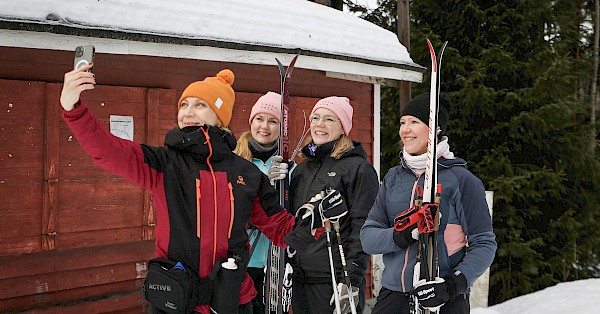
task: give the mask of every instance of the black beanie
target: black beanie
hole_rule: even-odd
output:
[[[417,96],[408,103],[402,112],[401,117],[408,115],[413,116],[421,120],[424,124],[428,125],[429,121],[429,117],[430,93],[425,93]],[[441,131],[440,135],[444,135],[447,129],[449,112],[451,104],[448,94],[442,91],[439,98],[438,124]]]

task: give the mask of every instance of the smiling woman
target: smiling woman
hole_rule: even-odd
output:
[[[79,142],[97,165],[149,190],[156,210],[155,245],[156,258],[149,265],[159,263],[178,265],[192,278],[191,291],[181,292],[189,296],[179,307],[193,309],[197,312],[209,313],[211,308],[222,313],[252,313],[251,299],[257,294],[246,271],[249,259],[246,228],[251,222],[276,245],[284,246],[283,236],[294,226],[294,217],[280,206],[278,193],[271,185],[267,177],[251,163],[233,153],[236,141],[229,129],[236,94],[231,85],[234,81],[233,72],[226,69],[213,76],[191,83],[183,92],[178,102],[178,125],[167,133],[163,146],[151,146],[122,139],[112,135],[79,99],[82,91],[96,89],[95,75],[87,71],[92,64],[66,73],[60,100],[63,110],[63,117]],[[150,313],[163,313],[168,310],[161,298],[145,289],[142,297],[150,303]],[[155,275],[161,269],[149,267],[149,273],[144,283],[145,288],[161,283],[152,280],[164,278],[165,274]],[[226,259],[235,264],[235,269],[222,267]],[[214,287],[211,289],[195,289],[197,285]],[[183,285],[189,282],[176,280],[176,284]],[[208,276],[212,273],[217,274],[215,280]]]
[[[416,293],[420,304],[431,309],[438,308],[440,314],[469,312],[469,287],[492,263],[497,246],[482,182],[466,169],[466,161],[453,155],[445,135],[451,103],[446,92],[439,95],[438,127],[437,131],[440,140],[437,147],[437,177],[441,192],[438,210],[442,219],[439,225],[436,255],[440,262],[439,277],[425,284],[413,282],[413,273],[418,272],[416,264],[419,247],[417,220],[406,223],[404,229],[396,230],[393,222],[400,221],[419,206],[422,199],[428,158],[427,154],[430,93],[415,96],[401,113],[401,124],[399,132],[403,146],[400,164],[388,171],[367,219],[360,232],[363,250],[371,254],[383,254],[384,266],[382,288],[372,313],[386,313],[407,314],[412,312],[414,302],[409,295],[414,292],[413,287],[422,286],[417,292],[432,291],[436,294]]]
[[[277,162],[275,154],[278,152],[278,146],[276,142],[279,137],[280,126],[279,122],[279,118],[281,114],[281,95],[274,92],[269,92],[259,98],[252,107],[249,119],[250,130],[241,134],[237,143],[234,153],[250,161],[266,175],[273,164]],[[265,306],[263,297],[264,291],[263,287],[265,275],[264,269],[267,265],[267,258],[269,253],[270,241],[262,234],[257,237],[253,237],[250,239],[254,248],[248,267],[248,272],[254,283],[254,287],[258,292],[256,296],[252,301],[254,313],[265,313]],[[255,226],[249,226],[248,234],[255,234]]]
[[[350,311],[352,303],[344,291],[351,291],[358,313],[362,313],[365,303],[365,293],[366,289],[365,274],[370,257],[362,250],[359,238],[359,231],[374,200],[378,186],[378,178],[373,166],[368,162],[366,153],[361,143],[353,140],[348,136],[352,128],[353,107],[347,97],[331,96],[318,101],[313,108],[310,117],[310,128],[311,134],[307,145],[301,150],[305,158],[291,173],[292,181],[290,186],[292,207],[297,217],[310,217],[311,208],[315,208],[314,201],[322,197],[339,200],[346,210],[338,208],[336,216],[327,219],[334,227],[339,245],[328,252],[328,235],[323,233],[322,222],[317,224],[297,222],[294,230],[285,238],[290,248],[297,251],[291,262],[294,269],[292,304],[293,312],[304,313],[335,313],[333,304],[329,300],[338,300],[340,308]],[[319,207],[322,216],[330,212],[322,208],[328,203],[324,199]],[[347,274],[341,278],[336,275],[343,273]]]
[[[181,128],[188,126],[198,126],[207,125],[221,127],[227,127],[231,119],[232,112],[235,99],[235,94],[231,86],[234,81],[234,73],[226,69],[219,72],[216,77],[207,77],[202,81],[198,81],[191,84],[183,91],[178,104],[178,126]]]

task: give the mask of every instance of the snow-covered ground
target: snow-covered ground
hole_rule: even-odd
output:
[[[492,306],[488,308],[476,308],[471,310],[470,314],[560,314],[583,313],[600,313],[600,278],[561,283],[543,290],[508,300],[503,303]],[[375,298],[368,301],[364,313],[369,314],[375,303]]]
[[[557,314],[580,313],[600,313],[600,278],[591,279],[562,283],[556,285],[530,294],[521,296],[487,308],[479,308],[471,310],[471,314]]]

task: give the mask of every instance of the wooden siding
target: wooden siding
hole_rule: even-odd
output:
[[[0,287],[0,312],[23,311],[39,313],[72,313],[109,311],[133,313],[141,312],[140,288],[146,271],[146,262],[154,254],[154,214],[151,197],[146,191],[95,166],[62,120],[59,99],[63,75],[72,65],[72,52],[0,47]],[[139,56],[97,54],[96,61],[97,89],[83,93],[82,99],[107,127],[110,114],[134,117],[134,141],[155,145],[161,144],[167,131],[175,126],[176,104],[179,94],[190,82],[215,73],[224,68],[231,68],[236,75],[236,103],[230,129],[237,135],[248,129],[248,116],[252,105],[266,90],[279,91],[279,79],[276,67]],[[355,110],[351,138],[362,141],[368,153],[372,157],[373,106],[371,85],[328,78],[322,72],[298,69],[293,74],[289,135],[294,148],[303,129],[302,112],[308,115],[315,102],[320,98],[332,95],[348,96]]]

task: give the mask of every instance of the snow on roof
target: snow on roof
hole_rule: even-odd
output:
[[[413,62],[407,50],[398,40],[395,34],[360,18],[325,6],[304,0],[184,0],[174,1],[152,0],[54,0],[50,1],[21,0],[4,2],[0,10],[0,21],[63,26],[70,28],[88,30],[99,30],[198,40],[204,45],[219,47],[230,47],[233,42],[236,49],[274,51],[317,55],[323,57],[398,68],[412,72],[423,72],[423,67]]]
[[[291,49],[298,49],[396,64],[415,65],[406,49],[398,40],[395,34],[371,23],[349,14],[328,7],[304,0],[231,0],[209,1],[187,0],[174,1],[152,0],[81,0],[77,1],[61,0],[45,1],[22,0],[3,3],[0,13],[0,20],[52,24],[59,24],[76,28],[99,29],[159,35],[182,38],[210,40]]]

